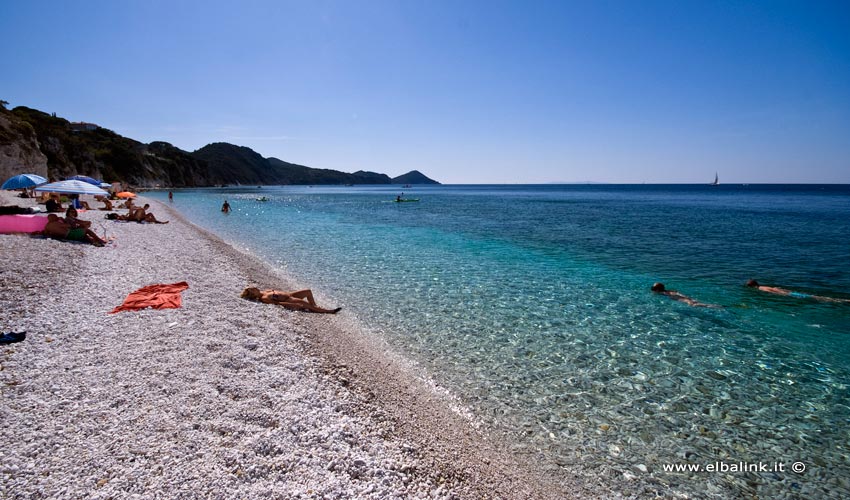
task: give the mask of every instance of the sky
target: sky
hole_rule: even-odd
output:
[[[4,35],[3,63],[0,67],[0,99],[76,121],[92,122],[142,142],[165,141],[190,152],[216,141],[250,147],[261,155],[318,168],[373,171],[395,176],[416,169],[443,183],[551,183],[556,182],[707,183],[718,173],[721,183],[850,183],[850,1],[596,1],[404,0],[394,1],[172,0],[62,1],[0,0],[0,30]]]

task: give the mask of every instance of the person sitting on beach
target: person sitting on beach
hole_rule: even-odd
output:
[[[821,296],[798,292],[778,287],[762,286],[755,279],[750,279],[746,284],[747,287],[754,288],[760,291],[778,295],[804,299],[812,299],[825,302],[846,303],[850,303],[850,299],[843,299]]]
[[[667,297],[677,301],[682,302],[690,306],[696,307],[717,308],[722,307],[717,305],[702,303],[682,294],[677,291],[667,290],[663,283],[657,282],[652,285],[651,290],[652,292],[667,296]]]
[[[128,214],[128,220],[136,221],[140,223],[145,222],[161,224],[166,224],[170,221],[158,221],[155,216],[151,213],[146,213],[150,206],[149,204],[145,204],[142,208],[136,208],[135,210]]]
[[[279,305],[292,310],[304,311],[329,314],[335,314],[341,310],[341,307],[331,310],[318,307],[315,301],[311,290],[307,289],[298,291],[288,292],[270,289],[261,291],[258,288],[250,287],[243,290],[241,297],[249,300]]]
[[[226,199],[221,208],[221,212],[225,213],[229,213],[230,211],[230,206]]]
[[[90,228],[91,224],[91,221],[86,221],[78,219],[78,212],[73,206],[69,206],[65,213],[65,221],[70,225],[72,229],[81,228]]]
[[[111,211],[113,210],[113,206],[111,201],[107,198],[103,196],[96,196],[95,199],[100,202],[104,203],[104,207],[99,208],[99,210],[106,211]]]
[[[101,247],[107,243],[97,236],[94,232],[87,228],[80,227],[74,228],[64,219],[54,214],[49,214],[47,223],[43,231],[42,235],[55,239],[86,242]]]
[[[75,195],[71,198],[70,202],[75,208],[79,209],[90,210],[91,208],[87,202],[80,199],[79,195]]]
[[[133,204],[133,200],[132,198],[128,198],[123,204],[119,205],[119,208],[124,208],[129,209],[131,213],[134,209]]]
[[[45,205],[47,212],[55,213],[56,212],[61,212],[65,210],[62,206],[58,195],[54,193],[50,197],[47,201]]]

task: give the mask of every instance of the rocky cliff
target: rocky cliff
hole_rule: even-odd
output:
[[[11,111],[0,108],[0,170],[6,178],[19,173],[36,173],[55,180],[78,174],[85,175],[111,182],[121,182],[140,187],[196,187],[229,184],[255,185],[290,184],[391,184],[394,180],[384,174],[362,171],[347,173],[325,169],[317,169],[290,163],[274,158],[264,158],[249,148],[225,143],[212,143],[190,154],[165,142],[142,143],[97,126],[81,126],[59,117],[26,107],[17,107]],[[415,171],[398,178],[409,178],[415,180],[395,181],[399,183],[437,183]]]
[[[27,122],[19,119],[9,111],[0,107],[0,183],[10,177],[23,173],[31,173],[48,177],[48,159],[40,150],[36,133],[32,126]]]

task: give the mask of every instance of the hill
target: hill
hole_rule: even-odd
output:
[[[201,163],[185,152],[165,142],[155,142],[148,145],[119,135],[105,128],[98,128],[91,130],[76,130],[68,120],[26,107],[17,107],[10,113],[17,119],[31,126],[37,138],[38,149],[47,157],[47,176],[53,180],[79,174],[111,181],[125,182],[137,186],[151,186],[160,185],[180,187],[188,187],[209,185],[205,164]]]
[[[412,171],[392,179],[392,183],[401,184],[430,184],[435,185],[440,183],[429,178],[417,170]]]
[[[228,184],[257,185],[300,184],[388,184],[436,183],[415,170],[393,179],[384,174],[360,170],[352,174],[328,169],[318,169],[286,162],[276,158],[265,158],[249,148],[225,143],[212,143],[191,153],[182,150],[168,143],[159,141],[145,144],[93,124],[72,123],[65,119],[23,106],[8,110],[0,105],[0,172],[5,178],[18,173],[36,173],[54,180],[79,174],[114,182],[121,182],[140,187],[198,187]]]

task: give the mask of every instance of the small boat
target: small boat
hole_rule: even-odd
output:
[[[269,201],[268,200],[268,198],[264,196],[262,197],[256,198],[256,201],[263,202]]]
[[[405,188],[412,188],[412,185],[408,184],[406,184],[401,187]]]
[[[713,182],[709,185],[714,186],[718,186],[719,184],[719,180],[717,172],[716,173],[715,178]]]
[[[404,202],[418,202],[421,200],[419,199],[398,199],[394,200],[391,201],[399,203]]]

